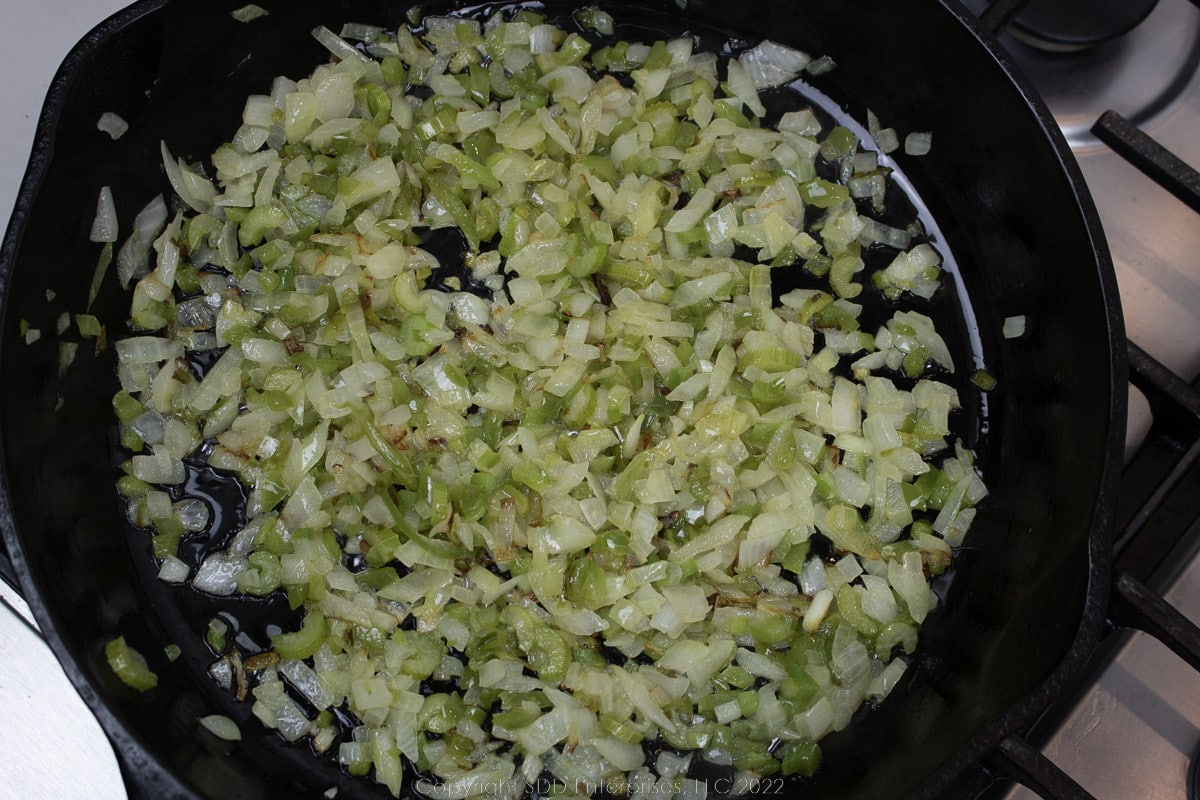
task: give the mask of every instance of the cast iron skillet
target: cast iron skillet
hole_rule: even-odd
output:
[[[776,40],[833,57],[839,66],[818,85],[853,117],[863,121],[866,107],[900,131],[933,130],[933,154],[896,160],[942,230],[936,245],[958,261],[947,295],[964,294],[957,318],[953,347],[963,375],[982,362],[1000,381],[986,400],[968,389],[965,431],[992,491],[958,560],[957,578],[941,587],[945,603],[927,624],[913,668],[886,703],[824,742],[825,764],[810,789],[812,797],[931,797],[951,789],[964,766],[1030,721],[1091,650],[1101,628],[1108,583],[1112,492],[1123,440],[1125,372],[1122,326],[1111,262],[1082,179],[1046,110],[969,15],[946,2],[869,0],[691,0],[687,3],[616,0],[603,4],[619,18],[668,32],[705,29]],[[0,431],[3,441],[0,523],[24,592],[51,646],[115,745],[134,793],[150,797],[316,797],[333,785],[342,797],[385,797],[385,792],[246,722],[243,742],[230,746],[198,731],[195,718],[210,713],[249,716],[202,673],[212,657],[198,641],[194,595],[157,585],[145,539],[128,539],[113,485],[116,464],[108,402],[116,387],[111,349],[96,354],[86,345],[63,375],[58,372],[55,321],[61,312],[82,310],[98,249],[87,240],[98,186],[112,185],[126,233],[136,209],[166,186],[158,162],[159,139],[190,159],[202,159],[235,131],[246,94],[266,91],[274,75],[306,76],[326,55],[308,34],[319,23],[337,30],[345,20],[399,24],[407,5],[379,0],[258,0],[272,14],[250,24],[236,23],[226,13],[241,2],[144,0],[102,24],[70,54],[50,92],[32,159],[2,250],[3,335],[0,341]],[[148,656],[161,681],[158,690],[138,695],[117,682],[105,663],[102,644],[119,632]],[[94,308],[114,337],[121,333],[129,298],[109,282]],[[115,143],[96,130],[95,120],[108,109],[132,122],[131,132]],[[1019,313],[1029,320],[1024,337],[1003,339],[1001,321]],[[19,340],[20,319],[48,334],[31,346]],[[184,656],[168,664],[161,647],[174,640]]]

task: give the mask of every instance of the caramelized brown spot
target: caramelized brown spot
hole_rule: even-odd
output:
[[[535,492],[531,492],[529,497],[530,505],[528,523],[529,527],[537,527],[541,525],[543,514],[543,509],[541,495]]]
[[[256,654],[246,659],[244,665],[246,670],[252,672],[258,672],[277,665],[281,660],[280,654],[272,650]]]
[[[682,190],[682,184],[684,176],[684,170],[678,169],[662,176],[661,180],[678,190]]]
[[[611,305],[612,301],[611,294],[608,288],[597,273],[592,273],[592,279],[593,283],[598,292],[601,303],[607,306]]]

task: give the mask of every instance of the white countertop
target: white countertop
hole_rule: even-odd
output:
[[[0,4],[0,29],[6,32],[5,46],[0,49],[0,75],[4,76],[3,88],[0,92],[0,141],[6,145],[0,153],[0,220],[7,224],[28,158],[42,104],[51,81],[59,65],[73,46],[97,24],[129,3],[125,0],[8,0]]]
[[[114,756],[100,728],[39,636],[8,608],[0,607],[0,708],[4,709],[5,724],[0,725],[0,753],[5,753],[0,772],[0,800],[115,800],[126,796]],[[0,175],[0,220],[6,227],[27,162],[43,100],[57,68],[72,46],[98,23],[127,4],[126,0],[5,0],[0,3],[0,30],[6,31],[5,46],[0,49],[0,75],[4,76],[0,99]],[[0,599],[24,610],[24,603],[0,582]]]

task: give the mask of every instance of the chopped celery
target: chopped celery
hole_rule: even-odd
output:
[[[122,635],[105,643],[105,655],[109,666],[122,682],[140,693],[156,687],[158,683],[158,676],[150,670],[144,657],[137,651],[128,645]]]
[[[100,336],[102,332],[102,328],[100,322],[95,316],[88,314],[76,314],[75,319],[80,335],[85,338],[95,338]]]
[[[980,369],[973,373],[971,379],[973,383],[983,391],[990,391],[996,387],[998,380],[991,374],[984,370]]]
[[[821,753],[819,747],[815,742],[807,741],[798,741],[785,745],[781,754],[782,770],[785,775],[795,775],[812,776],[819,766]]]
[[[274,635],[271,639],[273,649],[285,658],[298,659],[311,657],[318,649],[325,640],[327,628],[326,617],[320,610],[311,609],[305,616],[301,629],[293,633],[282,633]]]
[[[251,693],[255,717],[322,753],[334,743],[335,718],[359,721],[336,750],[340,765],[400,793],[406,763],[417,766],[445,793],[552,772],[627,781],[645,765],[642,744],[711,752],[751,775],[811,775],[821,756],[815,741],[771,742],[793,727],[816,740],[892,684],[929,608],[929,577],[945,571],[985,489],[951,430],[960,401],[941,376],[953,363],[931,320],[903,305],[936,292],[942,257],[912,232],[864,215],[890,176],[848,127],[823,128],[801,99],[774,124],[761,92],[784,104],[809,57],[768,41],[734,54],[698,53],[691,38],[642,44],[616,40],[606,11],[577,11],[578,31],[563,31],[528,9],[457,17],[422,16],[392,32],[363,24],[315,34],[336,60],[247,101],[242,126],[201,171],[173,158],[166,167],[186,212],[154,233],[151,271],[138,279],[131,301],[132,327],[155,332],[117,343],[120,389],[111,401],[129,457],[117,486],[163,572],[218,597],[285,595],[301,623],[243,662],[241,634],[218,616],[205,634],[232,691]],[[179,559],[195,549],[196,504],[189,470],[206,462],[246,487],[244,527],[208,544],[196,568]],[[899,253],[869,281],[857,281],[877,243]],[[104,336],[95,316],[75,317],[81,337]]]

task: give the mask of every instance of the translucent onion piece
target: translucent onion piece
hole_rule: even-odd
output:
[[[115,205],[111,187],[105,186],[100,189],[98,196],[96,215],[93,222],[90,234],[90,240],[94,242],[116,242],[118,238],[118,224]]]
[[[235,721],[225,715],[208,715],[197,719],[198,723],[215,736],[226,741],[238,741],[242,738],[240,729]]]
[[[124,118],[113,112],[105,111],[99,118],[97,124],[97,128],[101,131],[109,135],[114,140],[120,139],[129,129],[129,124]]]

